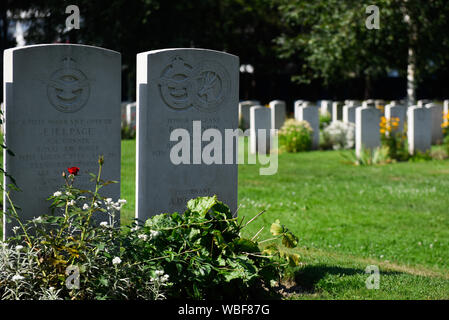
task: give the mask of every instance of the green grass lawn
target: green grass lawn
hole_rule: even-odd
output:
[[[265,208],[265,213],[245,230],[246,235],[252,236],[264,225],[261,239],[270,237],[269,228],[274,219],[280,219],[299,239],[299,245],[295,252],[299,253],[303,264],[295,275],[296,285],[290,298],[297,299],[449,299],[449,161],[408,162],[379,166],[358,167],[348,164],[339,151],[318,151],[302,153],[279,155],[279,168],[277,174],[269,176],[259,176],[259,165],[239,165],[239,216],[244,216],[248,220]],[[129,224],[134,217],[135,177],[135,140],[124,140],[122,144],[122,162],[121,197],[128,201],[122,212],[122,224]],[[377,265],[380,270],[380,290],[368,290],[364,284],[368,276],[364,269],[369,265]]]

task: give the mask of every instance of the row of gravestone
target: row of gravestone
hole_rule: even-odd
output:
[[[3,199],[4,209],[9,210],[11,206],[6,196],[8,192],[22,219],[28,220],[49,212],[49,203],[46,199],[63,185],[62,172],[73,166],[81,168],[75,184],[78,189],[93,189],[88,172],[96,173],[98,169],[98,156],[103,155],[105,159],[102,174],[104,180],[121,180],[121,56],[118,52],[91,46],[67,44],[44,44],[4,50],[4,141],[14,155],[4,151],[4,170],[14,178],[21,191],[16,191],[8,185],[13,181],[8,176],[4,177],[5,190]],[[186,202],[193,197],[216,195],[235,212],[237,205],[237,163],[205,164],[197,157],[208,142],[202,134],[204,129],[213,128],[223,135],[225,129],[238,129],[239,58],[231,54],[203,49],[164,49],[137,54],[137,101],[135,106],[137,135],[136,148],[136,190],[135,217],[142,221],[153,215],[165,212],[184,211]],[[102,189],[104,196],[116,199],[120,198],[120,183],[106,186]],[[176,163],[172,158],[179,156],[173,149],[182,144],[183,157],[190,161]],[[15,223],[4,220],[3,238],[10,236]],[[107,221],[107,215],[98,213],[96,221]],[[224,152],[225,145],[216,150]]]
[[[312,142],[312,149],[318,149],[319,142],[320,115],[330,115],[332,121],[339,121],[354,123],[356,128],[356,152],[359,156],[363,148],[374,148],[380,145],[380,121],[383,116],[387,119],[394,118],[398,120],[398,132],[402,132],[407,122],[407,135],[409,143],[409,152],[413,155],[416,151],[425,152],[430,149],[431,144],[441,143],[443,136],[442,126],[443,122],[443,115],[449,112],[449,100],[444,100],[444,106],[434,103],[429,100],[419,100],[417,106],[408,108],[403,101],[392,101],[388,104],[383,100],[370,100],[364,101],[348,100],[343,103],[324,100],[320,101],[320,107],[314,106],[308,101],[296,100],[294,104],[294,119],[307,121],[313,129]],[[239,102],[239,109],[240,125],[242,129],[250,129],[250,149],[252,153],[258,152],[265,153],[269,150],[269,135],[256,133],[260,130],[280,129],[286,118],[286,106],[284,101],[278,100],[271,101],[268,108],[261,106],[258,100]],[[259,148],[259,144],[266,147],[267,148]],[[260,144],[260,139],[265,141]]]

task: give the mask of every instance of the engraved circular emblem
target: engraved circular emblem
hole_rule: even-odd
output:
[[[159,86],[162,98],[167,105],[175,109],[184,109],[190,107],[192,103],[191,98],[192,85],[191,78],[192,67],[179,57],[175,57],[170,65],[169,65],[163,70],[161,78],[159,80]]]
[[[225,68],[218,63],[213,61],[204,61],[195,69],[193,82],[194,84],[193,93],[193,103],[194,107],[202,111],[211,112],[217,110],[220,106],[228,97],[230,92],[230,78]]]
[[[52,74],[47,86],[47,92],[50,103],[59,111],[70,113],[76,112],[83,108],[89,98],[90,88],[87,78],[80,70],[76,69],[74,60],[70,58],[63,59],[63,67]]]
[[[225,68],[217,62],[205,60],[194,68],[177,55],[172,61],[163,71],[158,83],[163,101],[170,107],[177,110],[187,109],[192,106],[201,111],[210,112],[217,110],[225,101],[229,95],[231,86],[230,78]]]

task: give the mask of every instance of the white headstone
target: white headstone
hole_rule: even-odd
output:
[[[362,152],[362,148],[371,150],[379,146],[380,146],[380,141],[379,110],[375,108],[369,107],[363,106],[365,107],[358,107],[356,110],[356,156],[360,157]]]
[[[310,125],[313,130],[312,137],[312,149],[318,149],[319,145],[319,137],[320,133],[319,124],[320,124],[319,117],[319,108],[315,106],[307,105],[308,104],[298,107],[298,115],[297,120],[302,121],[307,121]]]
[[[444,100],[444,108],[443,110],[445,115],[447,115],[449,112],[449,100]]]
[[[407,119],[407,107],[404,105],[398,105],[396,104],[392,105],[391,103],[385,106],[385,115],[386,119],[396,118],[400,119],[399,120],[398,132],[402,133],[403,132],[405,123]]]
[[[423,107],[428,104],[432,103],[432,100],[426,99],[422,99],[417,101],[417,106],[419,107]]]
[[[328,100],[322,100],[321,103],[320,107],[320,111],[321,115],[325,116],[323,115],[329,114],[331,117],[332,119],[332,101]]]
[[[249,129],[250,116],[250,112],[249,112],[251,107],[256,105],[260,105],[260,102],[256,100],[246,100],[248,101],[243,101],[239,102],[238,113],[239,111],[239,117],[241,124],[243,130]]]
[[[425,107],[430,110],[431,116],[431,143],[434,144],[439,144],[442,142],[443,138],[443,131],[441,125],[442,127],[443,121],[443,106],[439,104],[431,103],[430,104],[426,104]]]
[[[408,107],[407,114],[407,126],[408,130],[407,134],[408,140],[409,153],[413,155],[416,151],[425,152],[431,149],[431,115],[430,111],[426,108],[416,106]]]
[[[121,56],[117,52],[97,47],[68,44],[50,44],[29,46],[5,50],[4,55],[5,131],[6,144],[16,155],[12,156],[4,151],[4,168],[16,181],[22,192],[11,191],[12,202],[21,208],[19,215],[24,221],[49,212],[50,203],[46,200],[65,183],[60,175],[70,167],[79,167],[80,171],[75,181],[75,186],[81,189],[92,189],[96,186],[90,179],[88,172],[98,173],[98,156],[103,154],[105,160],[102,175],[103,180],[120,180],[121,143],[120,130]],[[120,195],[120,184],[111,184],[102,189],[103,194],[117,200]],[[4,237],[10,236],[13,223],[4,223]],[[98,215],[98,220],[107,222],[107,216]],[[11,182],[5,177],[5,186]],[[4,195],[4,205],[9,205]]]
[[[334,122],[338,120],[342,120],[343,106],[341,102],[335,101],[332,104],[332,121]]]
[[[126,106],[133,102],[128,101],[126,102],[122,102],[121,105],[121,123],[122,127],[126,125],[127,125],[126,110]]]
[[[343,106],[343,122],[348,122],[355,123],[355,111],[358,106],[356,105],[347,105]]]
[[[237,165],[239,65],[239,57],[214,50],[184,48],[157,50],[137,54],[137,119],[136,216],[141,222],[154,215],[166,212],[185,212],[187,200],[201,196],[211,196],[215,195],[235,212],[237,205],[237,183],[238,169]],[[226,132],[232,132],[228,138]],[[221,136],[217,137],[217,130]]]
[[[271,112],[268,108],[261,106],[253,106],[250,110],[250,152],[253,154],[257,153],[264,154],[269,154],[271,146],[270,143],[271,116]]]
[[[279,130],[284,124],[286,117],[286,105],[285,101],[279,100],[274,100],[269,103],[269,104],[271,111],[271,128],[273,129],[277,129]]]
[[[126,107],[126,123],[130,128],[131,129],[136,130],[136,102],[125,105],[127,106]]]

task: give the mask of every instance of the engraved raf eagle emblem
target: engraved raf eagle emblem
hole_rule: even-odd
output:
[[[59,111],[71,113],[76,112],[83,108],[89,98],[90,90],[90,85],[86,76],[76,67],[76,63],[74,59],[67,57],[62,60],[62,67],[54,72],[51,76],[50,80],[47,81],[47,92],[50,103]]]

